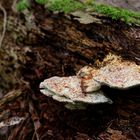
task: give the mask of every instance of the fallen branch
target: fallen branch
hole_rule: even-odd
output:
[[[0,101],[0,111],[3,111],[4,106],[6,106],[9,102],[13,101],[20,96],[22,95],[20,94],[24,93],[20,90],[13,90],[11,91],[4,96]]]
[[[37,131],[40,127],[41,125],[39,119],[39,117],[34,106],[33,102],[30,100],[29,103],[29,111],[31,115],[31,118],[33,122],[34,128],[34,132],[32,140],[33,140],[36,135],[36,139],[39,140],[39,133],[38,135]]]
[[[12,11],[16,13],[17,12],[16,9],[17,0],[14,0],[12,6],[11,5]]]

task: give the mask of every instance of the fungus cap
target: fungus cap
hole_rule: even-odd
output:
[[[85,93],[82,91],[81,84],[81,78],[80,80],[77,76],[63,77],[59,77],[53,76],[55,77],[52,77],[43,81],[40,85],[41,90],[40,91],[47,96],[49,96],[56,100],[60,102],[67,102],[71,103],[80,102],[92,104],[105,103],[112,103],[112,101],[104,95],[102,91],[99,90],[91,93]]]
[[[78,77],[82,79],[82,86],[87,88],[85,90],[86,92],[91,91],[89,92],[94,91],[99,88],[100,88],[101,85],[106,85],[113,88],[123,89],[127,89],[135,86],[139,86],[140,84],[140,65],[138,65],[134,62],[129,61],[127,60],[123,60],[120,56],[112,55],[114,54],[110,54],[106,56],[106,57],[100,65],[100,68],[96,69],[98,68],[92,67],[94,68],[87,66],[83,67],[77,74]]]

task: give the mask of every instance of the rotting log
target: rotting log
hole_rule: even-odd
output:
[[[1,81],[5,84],[2,86],[9,84],[18,87],[17,83],[21,85],[26,83],[30,85],[28,93],[29,99],[31,103],[24,102],[30,107],[26,107],[26,111],[29,111],[33,122],[37,121],[32,117],[36,117],[38,123],[38,116],[43,123],[39,130],[35,125],[35,130],[38,129],[39,136],[43,138],[45,137],[54,138],[53,134],[49,137],[49,134],[43,137],[43,136],[52,126],[55,132],[61,134],[63,131],[62,137],[69,138],[63,129],[62,121],[65,126],[70,131],[71,137],[78,137],[78,135],[86,134],[88,137],[92,138],[94,134],[99,134],[102,129],[108,127],[117,125],[116,130],[121,128],[124,133],[128,126],[132,129],[139,130],[139,112],[140,102],[139,104],[140,97],[138,92],[140,87],[126,91],[119,91],[105,87],[104,91],[109,94],[109,96],[115,100],[115,104],[111,106],[102,105],[95,108],[91,106],[84,112],[79,111],[74,114],[65,109],[58,103],[50,99],[44,97],[38,90],[40,81],[44,79],[55,75],[62,76],[73,75],[82,67],[89,64],[96,64],[97,61],[102,61],[106,55],[110,52],[117,54],[121,54],[125,59],[129,59],[140,64],[140,27],[136,26],[129,26],[119,21],[114,22],[110,18],[102,16],[95,16],[100,19],[101,23],[82,24],[77,21],[70,15],[68,19],[64,14],[55,14],[48,12],[41,11],[34,7],[36,11],[35,18],[37,29],[31,30],[26,29],[27,34],[23,37],[23,41],[20,45],[10,44],[9,47],[1,51],[0,72]],[[16,95],[13,94],[12,98],[4,98],[1,101],[2,107],[14,99],[22,93],[18,91]],[[20,130],[20,136],[24,133],[24,138],[30,131],[27,134]],[[13,138],[14,140],[14,134],[18,135],[16,129],[14,129]],[[22,128],[24,129],[28,128],[29,122],[28,123]],[[130,130],[126,133],[128,134],[134,131]],[[71,133],[71,129],[75,131]],[[123,128],[120,127],[124,124]],[[36,40],[33,40],[34,36]],[[123,94],[124,92],[129,94]],[[16,65],[17,67],[12,67]]]
[[[78,20],[76,20],[74,15],[61,13],[55,14],[53,12],[47,11],[44,15],[44,10],[41,9],[41,7],[36,7],[34,13],[35,11],[35,18],[33,22],[38,26],[32,30],[25,29],[23,39],[22,45],[27,46],[23,48],[16,45],[15,48],[13,43],[11,47],[6,48],[6,50],[2,49],[0,51],[1,60],[0,65],[0,77],[3,82],[0,85],[5,88],[9,88],[8,84],[13,87],[18,84],[24,83],[31,85],[35,83],[31,81],[39,80],[43,79],[45,74],[45,77],[50,77],[55,75],[62,76],[68,76],[76,74],[79,69],[84,66],[89,64],[97,66],[100,61],[101,63],[108,53],[114,53],[118,55],[121,55],[124,59],[128,59],[134,61],[138,64],[140,64],[140,26],[132,25],[128,25],[121,21],[114,21],[110,18],[103,15],[95,14],[91,15],[96,19],[93,23],[87,24],[83,24]],[[31,47],[33,46],[40,46],[38,47]],[[10,45],[5,43],[7,46]],[[27,16],[26,14],[23,16]],[[15,65],[15,67],[12,66]]]
[[[63,14],[57,14],[57,15],[50,13],[52,14],[48,14],[44,15],[42,19],[38,18],[37,21],[42,32],[45,33],[44,39],[45,43],[54,47],[58,48],[62,48],[69,51],[75,53],[73,54],[79,55],[85,58],[91,62],[95,62],[97,59],[102,60],[109,52],[113,52],[117,54],[120,54],[126,59],[132,60],[140,64],[140,27],[133,25],[135,26],[129,26],[119,21],[113,21],[107,17],[101,16],[96,16],[96,18],[100,19],[100,23],[96,22],[89,24],[82,24],[75,20],[74,19],[72,15],[68,18]],[[35,16],[39,18],[39,15]]]

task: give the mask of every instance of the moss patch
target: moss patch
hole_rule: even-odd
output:
[[[28,8],[30,5],[28,0],[21,0],[17,3],[16,7],[19,12],[20,12]]]
[[[112,18],[114,20],[121,20],[128,24],[134,23],[135,24],[140,24],[140,12],[136,12],[120,8],[106,5],[102,4],[98,4],[91,0],[86,1],[88,2],[83,3],[77,2],[79,1],[71,0],[49,0],[46,6],[49,9],[53,11],[57,11],[60,12],[69,13],[78,10],[83,10],[88,8],[89,9],[94,12],[100,13]]]
[[[65,13],[69,13],[73,11],[79,10],[84,8],[84,5],[81,3],[77,1],[73,0],[52,0],[48,1],[48,2],[46,6],[47,8],[53,11],[64,12]]]
[[[124,21],[128,24],[129,23],[135,23],[140,24],[140,12],[129,11],[129,10],[119,8],[106,5],[100,4],[94,4],[95,11],[99,13],[104,14],[112,18],[113,19],[117,20],[120,19]]]
[[[95,3],[94,0],[88,0],[83,3],[78,1],[79,0],[35,0],[36,3],[43,5],[48,9],[52,11],[54,11],[68,13],[78,10],[82,10],[89,9],[92,11],[90,12],[95,12],[106,15],[106,16],[110,17],[114,20],[121,20],[128,24],[134,23],[135,24],[139,24],[140,26],[140,12],[129,11],[129,10],[119,8],[111,6],[100,4]],[[28,0],[21,0],[17,3],[17,7],[18,11],[21,11],[29,7],[29,5]]]
[[[49,1],[47,0],[35,0],[36,3],[43,5],[47,3]]]

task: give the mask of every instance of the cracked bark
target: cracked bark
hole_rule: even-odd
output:
[[[97,22],[90,24],[86,24],[88,25],[81,24],[77,21],[75,21],[71,15],[69,19],[64,15],[62,14],[55,15],[51,14],[47,14],[41,19],[37,19],[37,21],[42,32],[45,33],[44,40],[45,41],[46,39],[46,44],[50,45],[57,48],[62,48],[71,52],[77,55],[79,55],[83,57],[92,62],[96,61],[98,59],[102,59],[110,52],[116,53],[117,54],[121,54],[125,59],[129,59],[134,61],[140,64],[140,27],[134,25],[132,26],[125,25],[123,22],[117,21],[113,21],[109,18],[100,16],[92,15],[97,17],[94,18],[100,19],[101,23],[97,23]]]

